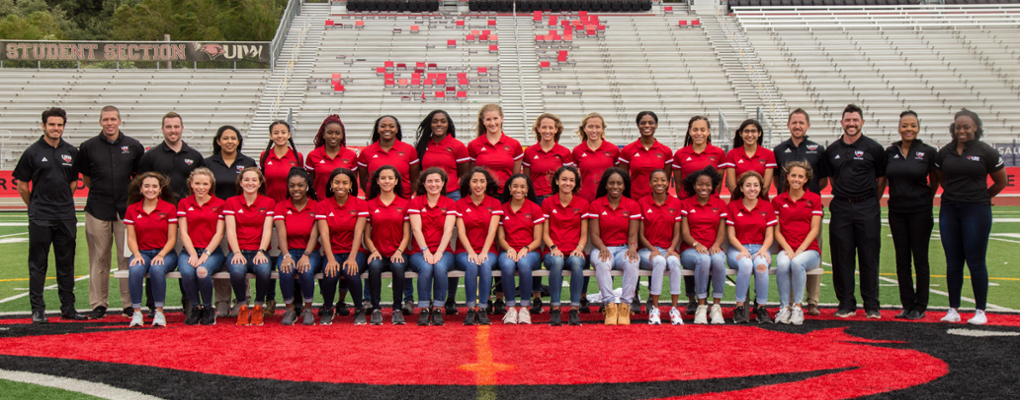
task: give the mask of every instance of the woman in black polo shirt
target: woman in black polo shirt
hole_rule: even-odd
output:
[[[965,260],[970,272],[976,306],[975,316],[967,322],[977,325],[988,323],[985,313],[988,285],[988,276],[985,262],[988,240],[992,224],[991,199],[1003,190],[1007,182],[1007,176],[1002,158],[994,148],[980,140],[983,134],[982,123],[976,113],[963,108],[955,117],[949,129],[953,140],[938,152],[935,159],[935,165],[944,188],[940,210],[940,234],[946,257],[946,270],[951,308],[942,321],[947,322],[958,322],[962,320],[958,312],[963,282],[963,267]],[[993,185],[989,188],[986,183],[989,175],[993,178]]]
[[[934,222],[932,213],[933,199],[939,185],[935,170],[934,161],[937,149],[922,142],[918,137],[919,121],[916,112],[904,111],[900,116],[898,130],[902,140],[895,142],[886,149],[887,163],[886,176],[879,179],[879,193],[884,193],[887,184],[889,188],[888,219],[893,238],[896,257],[896,267],[902,311],[895,317],[914,320],[923,318],[927,307],[929,291],[929,269],[928,254],[930,238]],[[913,282],[912,258],[916,275],[916,289]]]

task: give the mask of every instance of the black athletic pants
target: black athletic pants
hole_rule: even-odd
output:
[[[859,261],[861,294],[864,304],[864,309],[868,311],[880,309],[878,280],[881,242],[880,205],[876,195],[865,199],[848,199],[834,198],[830,204],[830,220],[829,229],[831,257],[833,266],[833,285],[841,310],[856,311],[855,284],[855,271]]]
[[[29,289],[30,302],[33,311],[39,310],[45,311],[45,304],[43,295],[48,266],[48,261],[50,246],[54,247],[56,278],[62,313],[67,314],[75,311],[74,279],[74,267],[76,240],[76,218],[65,220],[29,220],[29,256],[28,263],[30,276]]]
[[[894,243],[897,275],[900,297],[903,310],[910,311],[925,312],[928,304],[929,294],[930,271],[928,255],[932,229],[934,223],[931,209],[912,212],[896,212],[889,210],[888,219]],[[916,287],[913,275],[916,270]]]

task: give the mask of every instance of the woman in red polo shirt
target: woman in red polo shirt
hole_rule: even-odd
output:
[[[292,138],[291,127],[287,122],[277,120],[270,125],[270,140],[265,150],[260,154],[259,165],[265,177],[266,183],[266,196],[270,198],[275,202],[286,200],[288,195],[287,178],[292,167],[304,167],[302,154],[297,151]]]
[[[710,315],[712,324],[724,324],[720,303],[724,293],[726,274],[726,254],[722,249],[726,236],[725,224],[727,204],[714,194],[723,179],[713,166],[706,166],[701,170],[688,173],[681,182],[685,193],[694,193],[693,196],[681,201],[681,234],[680,259],[682,268],[695,271],[694,279],[697,299],[694,324],[707,324]],[[709,287],[710,281],[713,289],[713,303],[710,310],[706,303]],[[685,281],[689,294],[692,286]]]
[[[676,307],[681,292],[682,272],[679,254],[676,250],[681,240],[680,226],[681,212],[680,200],[668,193],[670,176],[668,172],[660,169],[652,172],[649,178],[652,193],[637,200],[643,215],[639,227],[639,242],[643,248],[638,251],[641,269],[652,271],[649,289],[651,305],[647,311],[649,315],[649,324],[656,325],[661,323],[658,302],[662,288],[663,275],[668,267],[670,275],[670,291],[672,302],[670,314],[671,322],[675,325],[683,325],[682,319]]]
[[[423,170],[432,167],[442,168],[450,178],[446,190],[447,196],[456,201],[462,197],[459,191],[459,178],[468,172],[471,159],[464,144],[456,138],[455,127],[454,123],[447,112],[442,110],[434,110],[423,119],[418,127],[415,147]]]
[[[541,257],[539,250],[542,244],[542,225],[544,217],[540,207],[535,202],[534,188],[527,176],[522,174],[516,174],[506,181],[503,193],[503,216],[499,224],[497,239],[501,251],[498,260],[502,277],[502,287],[504,295],[507,299],[507,311],[503,319],[503,324],[531,324],[531,317],[528,308],[531,302],[528,297],[533,288],[532,272],[540,267]],[[521,302],[520,312],[515,309],[516,295],[514,276],[515,270],[519,275]]]
[[[582,274],[587,262],[584,250],[588,237],[588,224],[583,220],[591,217],[588,213],[589,203],[578,195],[579,189],[580,173],[574,166],[562,166],[553,174],[552,188],[556,194],[551,200],[542,203],[543,216],[545,220],[543,227],[543,240],[547,250],[543,259],[545,268],[549,270],[550,293],[551,297],[550,324],[554,326],[561,326],[561,297],[564,265],[568,266],[571,272],[570,285],[570,307],[568,307],[568,325],[580,325],[578,310],[581,304],[583,281]]]
[[[720,173],[725,172],[726,154],[724,150],[711,144],[711,129],[710,122],[705,116],[694,116],[689,121],[683,147],[677,150],[673,157],[672,169],[674,182],[682,182],[687,175],[703,170],[706,166],[711,166]],[[693,193],[686,193],[678,183],[676,189],[677,198],[684,199],[696,195]],[[719,188],[715,188],[717,193]]]
[[[372,179],[372,190],[368,195],[367,207],[369,211],[368,223],[364,237],[364,244],[369,253],[368,260],[370,296],[373,309],[370,323],[374,325],[382,325],[381,300],[382,271],[392,271],[392,295],[393,301],[391,322],[395,325],[406,324],[400,310],[400,298],[406,283],[404,276],[408,259],[404,255],[410,243],[410,224],[407,212],[409,201],[403,198],[401,176],[394,166],[383,166],[374,173]]]
[[[271,265],[266,253],[271,241],[272,220],[276,203],[266,195],[266,186],[265,177],[257,167],[246,167],[239,176],[236,185],[240,194],[227,200],[223,208],[225,227],[230,252],[227,257],[227,267],[238,304],[240,304],[237,320],[237,325],[263,325],[263,305],[270,287]],[[255,306],[250,311],[247,305],[247,273],[254,273],[256,277],[256,289]]]
[[[781,249],[776,259],[777,263],[776,281],[779,293],[781,310],[776,314],[776,320],[781,323],[799,325],[803,323],[804,317],[802,307],[806,281],[806,271],[820,267],[820,249],[816,240],[820,230],[823,214],[820,196],[805,189],[813,174],[809,163],[802,161],[795,161],[785,164],[787,191],[778,195],[771,203],[778,216],[778,223],[775,232],[775,238]],[[791,286],[794,296],[791,302]]]
[[[177,255],[174,251],[177,235],[177,211],[173,204],[174,195],[169,186],[169,180],[156,172],[146,172],[133,179],[128,188],[128,206],[124,220],[126,227],[128,248],[132,254],[129,264],[129,289],[134,312],[129,326],[143,326],[143,317],[141,311],[141,304],[145,274],[149,274],[156,311],[151,326],[167,326],[163,310],[166,293],[166,273],[173,271],[177,265]]]
[[[321,241],[326,260],[322,262],[324,278],[322,284],[321,292],[324,298],[324,310],[319,324],[331,325],[334,313],[333,308],[336,290],[341,277],[345,280],[354,301],[355,311],[354,325],[363,325],[367,323],[362,298],[362,286],[360,274],[365,270],[366,256],[360,250],[367,219],[370,215],[366,202],[358,198],[358,188],[357,179],[353,171],[343,168],[338,168],[332,172],[327,182],[329,186],[326,190],[327,197],[319,202],[315,211],[319,236],[330,239]]]
[[[303,325],[314,325],[314,316],[312,312],[312,303],[314,295],[314,273],[321,263],[317,227],[315,221],[317,202],[317,196],[312,186],[312,180],[307,171],[299,168],[293,168],[288,177],[288,199],[277,203],[274,212],[274,220],[281,254],[278,258],[278,268],[281,293],[286,305],[286,311],[281,323],[285,325],[292,325],[297,321],[298,313],[294,304],[295,275],[297,275],[304,303],[300,311]]]
[[[613,167],[605,171],[599,184],[597,198],[589,207],[589,230],[593,247],[591,254],[591,261],[595,268],[607,325],[630,325],[630,305],[634,298],[637,284],[639,267],[638,245],[639,225],[641,214],[640,204],[630,198],[630,178],[626,171]],[[615,269],[623,271],[621,304],[614,303],[613,280],[610,272]]]
[[[771,186],[773,174],[777,164],[774,153],[762,146],[763,140],[763,130],[760,124],[754,119],[749,119],[744,121],[736,131],[733,140],[733,147],[727,154],[725,162],[727,187],[732,195],[736,195],[738,190],[737,180],[746,172],[753,171],[762,176],[764,185],[761,190],[764,199],[768,200],[768,190]]]
[[[523,164],[523,173],[530,178],[535,187],[537,203],[541,205],[547,197],[555,194],[552,190],[551,183],[553,173],[563,166],[568,165],[574,165],[570,150],[558,143],[563,131],[563,124],[557,116],[545,112],[537,118],[533,125],[533,130],[537,144],[530,146],[524,150]]]
[[[764,185],[762,176],[754,171],[746,171],[736,183],[740,190],[735,193],[726,210],[727,235],[730,245],[727,255],[729,267],[738,270],[736,282],[736,308],[734,312],[734,323],[749,323],[749,310],[745,307],[752,271],[754,275],[756,302],[759,306],[756,310],[758,323],[772,323],[765,306],[769,288],[769,267],[771,260],[769,249],[773,240],[773,226],[778,222],[772,206],[765,197],[764,191],[768,188]]]
[[[402,141],[402,131],[398,120],[392,116],[382,116],[375,121],[371,140],[372,144],[362,150],[357,160],[359,168],[358,173],[362,190],[369,191],[369,177],[373,175],[375,171],[385,165],[390,165],[397,169],[401,176],[404,196],[405,199],[410,199],[413,188],[410,184],[417,181],[421,166],[417,151],[414,147]]]
[[[328,178],[332,171],[338,168],[346,168],[356,172],[358,168],[357,161],[358,154],[346,146],[346,132],[343,124],[338,115],[332,114],[325,119],[320,126],[313,140],[314,149],[306,155],[305,167],[313,178],[313,188],[316,193],[316,198],[321,199],[326,198],[325,193]]]
[[[597,113],[590,113],[583,118],[577,132],[581,143],[572,149],[572,158],[581,175],[580,188],[578,195],[590,203],[595,200],[599,182],[605,170],[614,167],[619,162],[620,148],[604,139],[606,126],[603,117]]]
[[[630,173],[632,182],[632,199],[639,200],[652,192],[650,185],[650,176],[652,172],[661,169],[667,173],[667,182],[672,175],[673,151],[655,138],[655,134],[658,124],[657,115],[651,111],[643,111],[638,113],[636,121],[640,136],[637,140],[627,145],[621,150],[619,158],[619,167]]]
[[[216,181],[212,171],[202,166],[192,171],[188,180],[191,195],[179,201],[177,214],[181,240],[183,247],[178,259],[178,268],[181,274],[181,283],[193,309],[184,324],[194,325],[200,322],[204,325],[215,325],[216,312],[212,307],[213,295],[213,286],[212,275],[219,272],[223,267],[225,258],[220,248],[225,226],[221,211],[225,201],[213,195],[216,191]]]
[[[421,310],[418,322],[419,326],[444,324],[442,306],[447,295],[448,273],[454,262],[450,241],[455,228],[456,218],[455,202],[444,195],[448,177],[441,168],[432,167],[425,170],[419,179],[417,196],[410,202],[408,212],[414,243],[410,257],[410,267],[418,276],[417,288],[419,293],[419,306]],[[428,297],[432,294],[431,303]]]
[[[496,197],[497,193],[495,181],[485,168],[475,167],[461,179],[462,198],[456,204],[457,220],[456,224],[459,238],[455,259],[455,268],[465,272],[465,282],[468,311],[463,325],[490,325],[485,309],[487,307],[492,284],[492,270],[497,261],[496,233],[503,212],[502,205]],[[477,295],[478,308],[475,309]]]
[[[508,178],[521,170],[523,151],[522,147],[518,141],[503,133],[502,128],[504,114],[502,108],[495,104],[487,104],[480,109],[478,116],[478,130],[476,138],[467,145],[468,154],[472,162],[472,166],[482,167],[489,171],[496,181],[498,190],[502,190],[503,185]]]

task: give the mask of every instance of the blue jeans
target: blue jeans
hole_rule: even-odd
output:
[[[769,289],[769,278],[768,267],[771,263],[771,256],[763,257],[754,255],[763,247],[758,244],[743,244],[753,259],[749,258],[744,258],[738,261],[736,258],[740,253],[736,248],[732,247],[727,251],[728,263],[731,268],[738,270],[736,282],[736,302],[740,303],[745,302],[749,288],[752,271],[755,279],[755,290],[756,300],[758,304],[763,305],[767,302],[767,298]],[[757,266],[765,264],[765,272],[758,271]]]
[[[397,263],[391,261],[389,257],[384,257],[380,259],[374,260],[368,264],[370,296],[371,302],[374,309],[380,309],[381,293],[381,273],[385,271],[392,271],[392,294],[393,302],[392,307],[395,311],[400,309],[400,295],[404,292],[405,280],[404,276],[408,259],[408,256],[404,256],[404,262]]]
[[[159,253],[162,249],[156,249],[152,250],[143,250],[139,251],[143,261],[140,265],[130,265],[130,262],[134,260],[134,255],[129,259],[129,291],[133,308],[141,308],[141,302],[144,291],[143,287],[144,275],[149,273],[155,307],[160,308],[164,306],[166,293],[166,273],[174,271],[177,265],[177,254],[171,251],[164,258],[164,263],[161,265],[153,265],[150,260]]]
[[[336,301],[336,293],[339,286],[342,293],[345,288],[344,281],[346,284],[346,288],[352,296],[352,300],[356,309],[362,309],[362,284],[360,274],[366,270],[366,262],[367,258],[365,254],[359,252],[356,254],[355,259],[358,269],[355,273],[350,273],[343,268],[343,264],[348,258],[350,253],[333,254],[334,260],[341,265],[340,273],[331,276],[324,271],[329,260],[323,259],[320,263],[320,268],[317,272],[323,272],[323,279],[320,287],[320,291],[324,299],[324,308],[328,309],[332,309]]]
[[[561,306],[561,297],[564,265],[568,266],[571,274],[569,286],[570,288],[570,297],[571,305],[575,307],[579,307],[582,294],[583,280],[583,270],[587,264],[585,258],[581,257],[565,255],[566,261],[563,257],[555,256],[550,253],[545,255],[544,260],[544,265],[546,269],[550,271],[549,278],[551,303],[553,307]]]
[[[419,293],[419,299],[418,304],[420,308],[428,308],[430,303],[429,294],[432,293],[431,305],[435,307],[442,307],[446,299],[448,280],[448,272],[454,264],[454,255],[450,252],[446,251],[442,255],[439,261],[434,265],[426,262],[422,253],[416,253],[410,256],[410,267],[412,271],[418,274],[417,288]]]
[[[548,194],[550,195],[538,196],[536,198],[536,205],[537,203],[540,207],[542,205],[545,200],[546,199],[553,196],[555,194]]]
[[[639,260],[639,267],[643,270],[652,270],[652,275],[650,280],[649,295],[661,295],[663,278],[665,271],[669,270],[671,279],[670,292],[671,295],[678,295],[682,294],[682,271],[680,259],[674,256],[665,257],[668,249],[657,247],[660,255],[654,258],[650,259],[651,251],[648,249],[642,249],[638,250]]]
[[[280,267],[285,259],[282,255],[278,258],[277,267],[281,292],[285,304],[292,304],[294,301],[294,284],[295,276],[297,276],[300,286],[304,302],[309,303],[313,301],[314,297],[314,275],[322,260],[319,250],[315,250],[308,256],[310,267],[307,271],[303,272],[298,271],[297,263],[303,255],[304,249],[290,249],[289,252],[294,263],[290,273],[283,273]]]
[[[459,191],[454,190],[456,191],[451,192],[447,192],[446,197],[447,197],[455,201],[455,202],[461,199],[461,196],[459,192]]]
[[[492,271],[497,261],[497,254],[493,252],[488,252],[488,258],[479,265],[469,261],[467,253],[457,254],[455,258],[455,269],[465,272],[466,302],[468,308],[475,307],[477,298],[477,306],[484,308],[487,306],[492,284]]]
[[[205,263],[201,264],[197,267],[193,267],[189,264],[190,256],[186,251],[182,251],[178,258],[178,269],[181,274],[181,282],[187,297],[192,306],[196,306],[200,304],[204,307],[211,307],[213,299],[213,284],[212,275],[221,271],[224,266],[225,257],[219,248],[208,256]],[[199,278],[197,272],[197,268],[205,268],[207,272],[205,278]]]
[[[514,282],[514,274],[515,270],[519,272],[520,291],[521,299],[521,305],[527,307],[531,305],[531,297],[533,282],[532,271],[540,267],[541,257],[539,253],[530,251],[516,263],[508,257],[506,252],[500,252],[498,259],[499,267],[501,271],[502,281],[501,283],[507,306],[512,307],[516,305],[516,292]]]
[[[803,303],[806,280],[806,272],[819,267],[821,261],[820,254],[814,250],[807,250],[791,260],[784,251],[779,252],[776,258],[777,270],[776,274],[777,288],[779,292],[780,302],[780,306],[784,308],[788,307],[792,304],[799,304]],[[792,284],[793,297],[791,302],[791,282]]]
[[[242,264],[235,264],[233,261],[233,252],[229,253],[227,257],[227,269],[230,274],[231,286],[233,287],[238,305],[247,305],[247,279],[246,274],[250,272],[256,274],[256,290],[255,305],[263,305],[270,285],[270,278],[272,269],[268,257],[266,262],[255,264],[254,259],[258,251],[241,250],[241,254],[246,259],[246,263]]]
[[[985,311],[989,279],[986,266],[986,253],[992,222],[991,205],[980,203],[951,203],[940,206],[939,224],[941,239],[946,258],[946,270],[950,304],[950,308],[959,308],[963,283],[963,269],[965,261],[970,271],[976,309]]]
[[[692,248],[684,250],[681,254],[681,265],[686,269],[695,271],[695,281],[696,295],[698,299],[706,299],[708,294],[708,285],[711,278],[714,300],[723,298],[726,275],[726,254],[722,252],[710,255],[700,253]]]

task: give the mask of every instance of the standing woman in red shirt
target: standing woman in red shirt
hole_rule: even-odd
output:
[[[324,298],[324,311],[319,324],[328,325],[332,323],[335,293],[341,276],[350,290],[355,308],[355,325],[363,325],[367,323],[362,298],[362,286],[360,274],[365,270],[366,256],[360,251],[367,219],[370,215],[366,202],[358,198],[358,186],[357,179],[353,171],[343,168],[338,168],[332,172],[327,182],[329,186],[326,190],[327,198],[320,201],[315,212],[319,236],[330,239],[322,241],[326,262],[322,263],[324,276],[321,291]]]
[[[537,144],[530,146],[524,150],[523,164],[523,174],[529,177],[534,186],[537,202],[540,206],[548,196],[554,195],[551,184],[553,173],[563,166],[574,165],[570,150],[558,143],[563,131],[563,124],[557,116],[545,112],[537,118],[533,125],[533,130]]]
[[[478,128],[477,137],[467,145],[468,153],[472,163],[472,167],[477,166],[487,169],[496,181],[498,190],[502,190],[503,185],[508,178],[521,170],[523,151],[522,147],[518,141],[503,133],[503,120],[504,116],[502,108],[496,104],[487,104],[478,111]]]
[[[727,207],[726,215],[727,233],[730,247],[727,253],[729,267],[738,270],[736,281],[736,306],[733,319],[735,323],[749,323],[749,311],[745,305],[752,273],[754,273],[756,301],[759,305],[756,311],[758,323],[772,323],[765,306],[769,288],[769,267],[771,260],[769,249],[773,240],[773,226],[777,224],[777,218],[773,208],[766,198],[764,192],[768,188],[763,183],[763,178],[756,171],[748,171],[743,174],[737,182],[740,191],[736,192]]]
[[[237,325],[263,325],[263,305],[270,287],[271,265],[266,253],[271,243],[272,222],[276,203],[265,195],[266,187],[265,177],[257,167],[246,167],[239,176],[236,184],[238,195],[227,200],[223,208],[225,227],[230,252],[227,257],[227,267],[238,304],[240,304],[237,320]],[[246,299],[248,290],[246,274],[250,272],[256,274],[256,288],[255,307],[249,312]]]
[[[577,133],[582,142],[573,148],[572,157],[581,174],[580,189],[578,195],[590,203],[595,200],[600,180],[606,170],[615,166],[619,160],[620,150],[617,146],[605,140],[605,131],[606,127],[603,117],[597,113],[590,113],[583,118],[579,127]]]
[[[221,211],[225,201],[213,195],[216,191],[216,183],[214,173],[206,167],[200,167],[192,171],[188,179],[191,196],[182,199],[178,204],[178,221],[183,248],[178,259],[178,267],[181,274],[182,285],[193,307],[184,324],[194,325],[200,322],[204,325],[215,325],[216,312],[212,307],[213,295],[213,286],[212,275],[223,269],[225,257],[219,247],[224,235],[224,218]]]
[[[639,230],[639,242],[643,248],[638,251],[641,269],[652,271],[649,288],[651,304],[648,308],[649,324],[656,325],[661,323],[658,302],[661,293],[663,276],[668,267],[670,275],[670,292],[672,300],[672,308],[670,312],[671,322],[675,325],[683,325],[678,309],[676,309],[683,279],[680,258],[677,248],[681,239],[680,227],[681,213],[680,200],[668,194],[670,175],[664,170],[654,170],[649,178],[652,192],[638,200],[642,214]]]
[[[588,261],[584,249],[588,239],[588,224],[583,220],[592,217],[588,213],[589,203],[578,195],[579,190],[580,174],[574,166],[562,166],[553,174],[552,188],[556,194],[551,200],[542,203],[543,216],[545,220],[543,228],[543,240],[547,250],[543,259],[545,268],[549,270],[550,293],[551,297],[550,324],[554,326],[561,326],[561,297],[564,265],[568,266],[571,272],[570,285],[570,296],[571,304],[568,308],[568,325],[580,325],[578,312],[582,299],[583,278],[582,273]]]
[[[497,234],[497,238],[501,252],[498,259],[502,277],[502,288],[507,301],[507,311],[503,319],[503,324],[532,324],[528,308],[531,304],[528,296],[532,291],[532,271],[540,268],[541,256],[539,249],[542,244],[542,225],[544,217],[540,207],[535,202],[534,188],[526,175],[516,174],[505,183],[502,208],[503,214]],[[514,282],[514,271],[519,273],[521,300],[521,308],[518,314],[515,308],[516,300],[516,292]]]
[[[810,164],[805,161],[794,161],[786,164],[782,170],[787,172],[785,179],[787,191],[778,195],[772,202],[779,220],[775,232],[775,238],[781,249],[776,259],[777,263],[776,277],[781,309],[775,317],[778,323],[801,325],[804,318],[802,306],[806,282],[806,271],[820,267],[820,249],[816,240],[817,236],[820,231],[823,214],[821,199],[818,194],[806,190],[806,186],[813,178]],[[793,298],[791,302],[791,287],[793,292]]]
[[[312,303],[314,295],[314,270],[319,267],[321,260],[319,250],[318,232],[315,220],[317,203],[317,196],[312,186],[312,180],[307,171],[294,167],[288,177],[288,199],[277,203],[274,212],[274,220],[281,254],[278,260],[278,267],[281,292],[286,305],[286,311],[281,323],[285,325],[293,325],[299,316],[294,304],[295,296],[295,275],[297,275],[304,303],[300,311],[303,325],[314,325],[314,316],[312,312]]]
[[[359,168],[358,173],[361,184],[361,189],[370,192],[369,177],[373,175],[376,170],[387,164],[397,169],[401,176],[404,196],[405,200],[410,198],[413,189],[410,182],[417,182],[421,166],[417,151],[414,147],[401,141],[402,137],[402,131],[398,120],[392,116],[382,116],[376,120],[371,138],[372,144],[362,150],[357,160]]]
[[[650,185],[650,176],[652,172],[660,169],[665,171],[667,176],[667,186],[672,173],[673,153],[671,149],[660,142],[654,137],[658,124],[657,115],[651,111],[643,111],[638,113],[636,121],[640,136],[637,140],[627,145],[621,150],[619,158],[619,168],[630,173],[632,184],[632,199],[639,200],[652,192]]]
[[[490,322],[486,313],[492,282],[492,270],[497,261],[496,233],[503,213],[502,205],[496,197],[498,192],[495,181],[485,168],[475,167],[461,179],[462,198],[456,202],[458,245],[455,258],[455,269],[465,271],[465,284],[468,311],[464,321],[465,325],[483,324],[487,326]],[[478,309],[474,309],[477,295]]]
[[[259,165],[264,174],[267,186],[265,194],[275,202],[286,200],[288,195],[287,178],[292,167],[304,167],[302,154],[297,152],[292,138],[291,127],[287,122],[277,120],[270,125],[270,141],[265,150],[260,154]]]
[[[421,122],[417,130],[415,149],[421,162],[421,170],[433,167],[437,167],[443,169],[450,179],[446,188],[446,196],[456,201],[461,199],[459,188],[460,177],[468,172],[471,159],[464,144],[456,138],[455,125],[447,112],[442,110],[433,110]]]
[[[727,154],[725,162],[727,187],[733,197],[737,194],[738,186],[737,181],[745,172],[754,171],[762,177],[764,186],[760,189],[764,199],[768,201],[768,190],[771,186],[773,174],[777,164],[774,153],[762,146],[763,140],[763,130],[760,124],[754,119],[749,119],[744,121],[736,131],[733,140],[733,147]]]
[[[381,272],[392,271],[392,280],[393,310],[391,322],[395,325],[403,325],[405,322],[400,310],[400,297],[404,290],[407,259],[404,255],[410,243],[410,224],[407,212],[409,201],[402,197],[403,186],[399,172],[392,166],[384,166],[374,172],[372,190],[368,195],[367,207],[370,212],[363,243],[369,252],[368,262],[370,295],[373,309],[371,317],[371,325],[382,325],[381,300]]]
[[[176,244],[177,234],[177,211],[173,204],[175,200],[167,178],[155,172],[146,172],[133,179],[128,188],[128,206],[124,220],[126,227],[128,248],[132,254],[129,264],[129,288],[133,310],[130,326],[143,326],[143,317],[141,311],[141,304],[145,274],[149,273],[156,310],[151,326],[167,326],[163,310],[166,293],[166,273],[173,271],[177,265],[177,254],[173,251]]]
[[[358,172],[357,153],[346,146],[346,132],[343,124],[338,115],[332,114],[325,119],[320,126],[313,140],[314,149],[306,155],[305,167],[314,179],[312,187],[316,194],[316,199],[325,199],[326,183],[331,172],[337,168],[346,168]]]
[[[639,203],[629,198],[631,186],[629,174],[618,168],[610,168],[605,171],[598,187],[597,198],[589,207],[589,230],[593,247],[591,254],[591,261],[595,268],[607,325],[630,325],[630,305],[634,298],[637,284],[639,267],[638,245],[639,223],[642,214]],[[621,304],[614,303],[613,280],[610,272],[615,269],[623,271]]]
[[[694,116],[689,121],[683,147],[677,150],[673,157],[672,170],[678,198],[685,199],[696,194],[685,192],[680,184],[686,176],[703,169],[707,166],[711,166],[720,173],[725,172],[726,154],[720,147],[711,144],[711,128],[709,120],[703,116]],[[718,193],[718,186],[714,191]]]
[[[450,243],[456,221],[455,202],[444,195],[448,177],[442,169],[433,166],[422,173],[417,188],[417,196],[410,202],[408,211],[414,243],[410,257],[410,266],[413,272],[418,273],[419,306],[421,310],[418,322],[418,326],[431,325],[443,325],[442,310],[448,288],[448,272],[455,262]],[[431,310],[429,298],[432,294]]]

